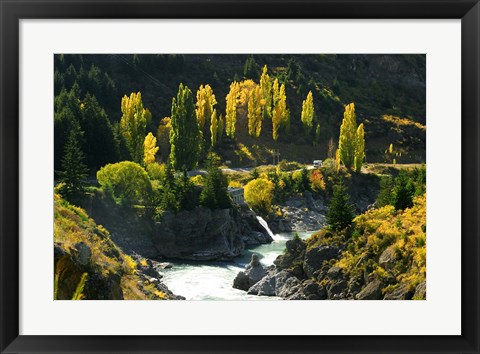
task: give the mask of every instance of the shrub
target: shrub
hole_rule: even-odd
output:
[[[303,168],[302,170],[293,172],[292,177],[294,184],[295,191],[299,193],[303,193],[305,191],[310,189],[309,171],[307,169]]]
[[[302,165],[295,161],[289,162],[285,160],[281,160],[277,166],[277,171],[278,173],[282,172],[298,170],[298,169],[302,168]]]
[[[319,192],[324,191],[326,187],[323,175],[320,170],[316,169],[311,172],[310,177],[310,182],[311,190],[315,192]]]
[[[165,165],[163,164],[155,163],[151,163],[146,166],[146,170],[150,180],[156,180],[160,181],[164,178],[165,174]]]
[[[197,175],[190,178],[191,182],[195,185],[203,185],[204,183],[204,179],[202,175]]]
[[[113,164],[108,164],[100,169],[97,173],[97,179],[100,185],[106,190],[110,192],[117,203],[127,203],[131,204],[140,202],[146,198],[151,190],[151,184],[146,171],[139,164],[129,161],[125,161]]]
[[[267,214],[271,211],[272,205],[274,186],[272,182],[267,179],[262,178],[258,178],[251,181],[245,186],[245,199],[252,209],[257,212],[263,215]]]

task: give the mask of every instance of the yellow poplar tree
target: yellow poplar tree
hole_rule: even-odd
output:
[[[226,97],[226,114],[225,118],[226,128],[226,135],[233,139],[235,136],[236,121],[237,107],[237,101],[240,90],[240,84],[235,81],[230,85],[230,90]]]
[[[314,110],[313,95],[311,91],[310,90],[306,98],[303,102],[302,105],[301,120],[305,128],[306,134],[309,136],[313,126],[314,116]]]
[[[146,109],[144,109],[140,92],[136,93],[132,93],[129,97],[125,95],[122,99],[121,106],[122,116],[120,122],[120,129],[122,134],[125,139],[126,145],[133,160],[138,163],[141,163],[143,155],[143,144],[146,131],[146,127],[151,118],[151,113]]]
[[[365,147],[364,130],[364,126],[362,122],[358,127],[357,131],[356,132],[356,137],[355,158],[354,162],[355,168],[355,170],[358,174],[361,170],[361,169],[365,156]]]
[[[261,88],[257,85],[250,93],[248,103],[248,129],[249,135],[257,138],[260,136],[262,124],[262,106]]]
[[[272,119],[272,82],[270,77],[267,72],[268,70],[267,65],[264,65],[260,79],[260,85],[262,100],[262,113],[263,119]]]
[[[155,156],[159,149],[160,148],[156,146],[157,144],[157,140],[150,131],[146,136],[144,142],[144,157],[143,161],[145,166],[146,166],[154,162],[155,162]]]
[[[345,106],[344,117],[340,129],[339,143],[338,146],[340,159],[347,169],[350,169],[354,166],[357,141],[357,129],[355,109],[354,103],[351,103]]]
[[[210,129],[211,137],[211,146],[214,148],[221,139],[223,135],[224,125],[224,121],[222,115],[217,115],[217,113],[215,109],[212,114],[211,121]]]
[[[202,133],[206,141],[210,140],[209,134],[210,130],[211,119],[214,109],[214,107],[217,103],[215,96],[211,87],[207,84],[206,86],[201,85],[198,90],[196,96],[197,99],[196,104],[196,113],[197,121],[199,129]]]
[[[278,138],[279,134],[279,129],[281,128],[286,130],[289,122],[289,114],[288,110],[286,106],[286,101],[285,86],[282,84],[279,89],[278,84],[278,80],[275,80],[273,86],[273,98],[274,106],[272,114],[272,136],[274,141],[276,142]]]

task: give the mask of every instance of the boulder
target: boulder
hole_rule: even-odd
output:
[[[247,291],[251,287],[267,275],[265,270],[259,261],[258,255],[252,253],[251,262],[246,266],[246,270],[243,272],[239,272],[234,280],[233,287],[238,289]]]
[[[79,242],[81,243],[77,243],[74,245],[74,249],[76,249],[76,255],[75,253],[76,259],[77,261],[80,265],[85,266],[89,264],[92,254],[91,249],[83,242]]]
[[[343,280],[344,278],[342,271],[343,270],[339,267],[334,266],[329,269],[326,275],[327,278],[332,281],[339,280]]]
[[[393,290],[386,293],[384,297],[384,300],[409,300],[413,297],[414,292],[410,290],[407,284],[401,284]]]
[[[426,281],[421,282],[423,283],[418,284],[418,286],[416,287],[414,295],[415,299],[426,299]]]
[[[382,267],[388,270],[391,270],[397,261],[398,257],[394,247],[390,246],[381,253],[383,254],[380,255],[378,264]]]
[[[285,298],[292,295],[298,291],[302,289],[301,283],[295,276],[290,273],[286,271],[281,271],[276,273],[274,277],[275,281],[275,292],[276,296]]]
[[[326,287],[328,298],[334,300],[341,299],[345,299],[347,296],[348,285],[346,281],[342,279],[338,279],[340,280],[335,280],[330,282]]]
[[[382,289],[384,285],[383,282],[377,279],[375,279],[369,283],[358,293],[356,298],[359,300],[378,300],[382,298]]]
[[[314,277],[314,273],[322,267],[323,263],[337,257],[338,255],[338,248],[331,246],[322,246],[308,249],[307,248],[305,255],[303,265],[303,271],[305,272],[306,276],[310,278]]]
[[[279,256],[275,259],[274,264],[280,269],[287,269],[292,267],[296,264],[302,264],[305,251],[306,247],[305,242],[299,238],[295,238],[286,242],[286,250],[285,254]]]
[[[248,291],[248,290],[251,286],[249,277],[242,271],[238,273],[233,282],[233,288],[235,288],[241,290]]]
[[[275,290],[275,283],[276,281],[274,276],[267,275],[249,289],[248,290],[248,294],[254,295],[265,296],[274,296],[276,295]]]
[[[325,287],[321,285],[317,282],[311,280],[307,280],[303,282],[303,293],[308,300],[322,300],[327,298],[327,293]]]

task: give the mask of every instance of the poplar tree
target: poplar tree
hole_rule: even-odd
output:
[[[211,117],[210,131],[211,141],[211,146],[214,147],[216,146],[218,140],[219,132],[219,119],[217,119],[217,113],[215,109],[214,109],[212,114]]]
[[[314,117],[314,110],[313,95],[311,91],[309,91],[306,98],[303,102],[302,105],[301,120],[304,126],[307,135],[310,135],[311,132],[313,127]]]
[[[257,138],[260,136],[262,124],[261,97],[261,90],[258,85],[249,93],[248,108],[248,131],[250,135]]]
[[[341,161],[347,169],[351,169],[355,162],[356,143],[357,129],[355,109],[354,103],[351,103],[345,106],[344,117],[340,128],[339,145],[338,143],[339,151],[339,156]]]
[[[264,65],[260,79],[260,85],[262,100],[261,98],[262,112],[262,118],[263,120],[272,118],[272,82],[270,77],[267,72],[268,70],[267,65]]]
[[[146,131],[146,127],[151,118],[151,113],[143,107],[141,92],[133,93],[128,97],[126,95],[122,98],[121,105],[122,116],[120,122],[120,126],[121,132],[125,140],[127,148],[130,153],[132,160],[138,163],[141,163],[143,155],[143,144]]]
[[[146,166],[154,162],[155,162],[155,156],[159,149],[160,148],[156,146],[157,144],[157,140],[150,131],[146,136],[144,140],[144,156],[143,161],[145,166]]]
[[[355,109],[354,103],[350,103],[345,108],[344,117],[340,128],[339,145],[339,156],[341,161],[348,170],[353,168],[356,172],[360,172],[365,156],[365,149],[364,126],[362,122],[357,128]]]
[[[274,141],[277,141],[279,134],[280,127],[284,130],[288,130],[289,120],[289,112],[286,106],[286,101],[285,86],[282,84],[279,88],[278,84],[278,80],[275,80],[273,84],[273,97],[274,107],[272,113],[272,136]]]
[[[358,127],[356,134],[355,158],[354,162],[355,168],[355,170],[358,174],[361,170],[361,169],[365,156],[365,147],[364,130],[364,126],[362,122]]]
[[[204,86],[202,84],[196,94],[197,101],[196,102],[196,116],[199,130],[202,132],[205,141],[210,141],[210,129],[211,119],[214,109],[214,107],[217,103],[215,96],[211,87],[208,84]]]
[[[226,130],[226,135],[233,139],[235,136],[237,105],[237,101],[240,89],[240,84],[235,81],[230,85],[230,90],[226,97],[226,114],[225,118]]]
[[[170,140],[171,147],[170,158],[172,165],[177,170],[188,169],[192,169],[197,166],[200,150],[200,139],[192,91],[186,86],[180,83],[177,95],[177,97],[172,99],[171,121]]]

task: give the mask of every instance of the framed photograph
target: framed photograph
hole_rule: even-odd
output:
[[[478,274],[479,28],[480,6],[477,1],[296,1],[101,1],[0,1],[2,34],[1,41],[1,310],[0,353],[100,352],[323,353],[387,352],[396,353],[478,353]]]

